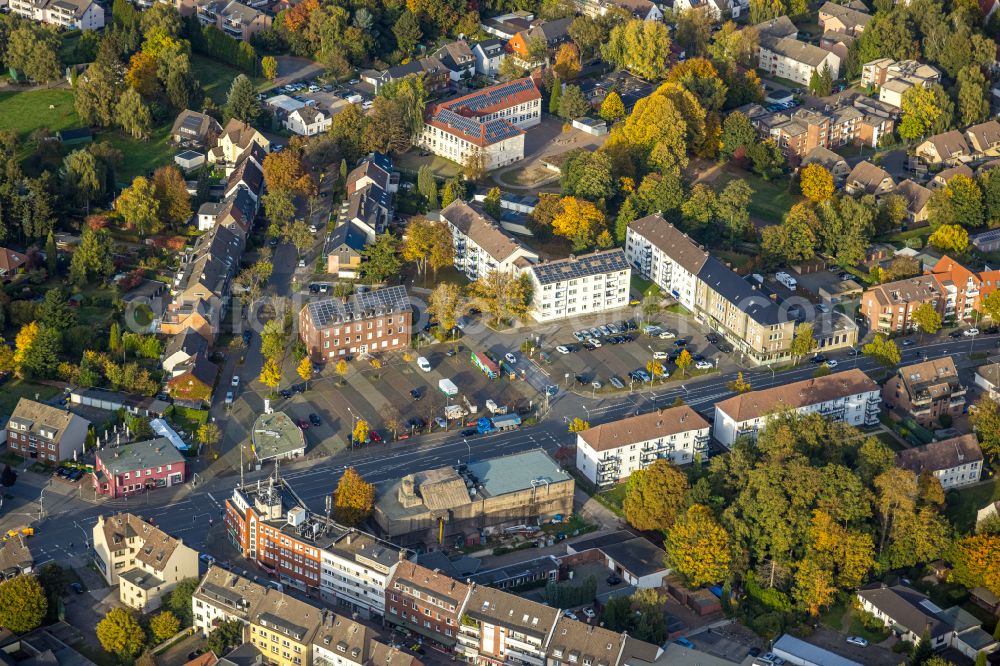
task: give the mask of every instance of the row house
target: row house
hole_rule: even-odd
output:
[[[323,516],[310,513],[284,483],[272,480],[237,488],[226,502],[226,529],[230,541],[244,557],[265,569],[277,581],[317,595],[327,601],[347,608],[365,618],[383,616],[385,612],[385,592],[396,566],[405,559],[408,551],[363,532],[343,526]]]
[[[933,191],[946,188],[953,178],[960,175],[974,180],[974,173],[971,168],[964,164],[960,164],[945,169],[935,174],[927,184],[927,188]]]
[[[717,440],[730,449],[740,436],[756,439],[758,433],[773,415],[787,409],[802,414],[817,413],[825,417],[855,426],[878,424],[881,407],[881,398],[878,385],[859,369],[854,368],[846,371],[763,390],[740,394],[716,404],[712,433]]]
[[[893,376],[883,385],[882,398],[890,413],[900,418],[913,418],[922,426],[933,429],[943,416],[953,419],[963,413],[966,405],[967,387],[961,383],[953,358],[948,356],[898,368]]]
[[[38,460],[53,465],[63,460],[75,458],[83,454],[90,422],[65,408],[52,406],[22,397],[18,401],[6,425],[6,440],[10,451],[26,459]]]
[[[270,141],[261,133],[250,125],[237,119],[233,118],[225,126],[207,156],[210,164],[220,164],[227,167],[236,165],[240,158],[256,144],[265,154],[270,151]]]
[[[409,76],[422,77],[425,89],[430,93],[436,93],[445,88],[450,80],[450,70],[435,56],[416,59],[390,68],[381,72],[370,70],[361,73],[361,79],[374,87],[376,94],[388,83],[401,80]]]
[[[96,493],[113,498],[124,497],[156,488],[169,487],[183,483],[186,477],[186,459],[165,437],[150,440],[103,447],[97,450],[92,478]]]
[[[233,195],[220,202],[204,202],[197,211],[197,225],[199,231],[209,231],[217,224],[232,229],[235,225],[246,235],[250,230],[258,208],[258,202],[254,197],[252,191],[247,187],[237,187]]]
[[[495,78],[499,75],[499,68],[507,54],[505,41],[495,38],[479,41],[472,49],[475,60],[475,72],[486,77]]]
[[[23,18],[53,25],[66,30],[75,29],[85,31],[102,29],[105,24],[105,8],[100,4],[92,0],[9,0],[8,5],[10,12]]]
[[[108,517],[100,516],[92,530],[93,555],[95,564],[109,586],[119,585],[119,600],[127,606],[143,613],[148,613],[160,607],[164,598],[181,580],[198,577],[198,552],[139,517],[129,513],[119,513]]]
[[[417,140],[421,147],[463,165],[474,159],[481,161],[487,171],[524,159],[525,130],[541,122],[541,94],[531,78],[523,78],[480,90],[470,94],[428,107],[424,128]]]
[[[438,570],[432,570],[410,561],[404,561],[399,563],[389,583],[386,594],[386,622],[430,640],[437,644],[451,648],[456,643],[462,615],[462,609],[471,590],[471,586],[454,579]]]
[[[821,6],[818,13],[818,22],[820,27],[825,32],[831,31],[844,33],[856,37],[862,33],[873,17],[869,14],[845,5],[836,4],[828,1]]]
[[[631,269],[623,249],[617,248],[580,256],[571,256],[565,259],[539,263],[531,266],[527,271],[534,287],[531,314],[537,321],[546,321],[619,309],[628,306]]]
[[[434,57],[441,63],[448,72],[451,81],[458,81],[471,78],[475,74],[476,58],[467,42],[461,39],[443,45],[434,53]]]
[[[955,488],[959,488],[979,482],[981,476],[984,457],[976,435],[971,433],[952,438],[906,449],[897,454],[897,466],[911,471],[919,476],[927,474],[937,479],[945,492]]]
[[[987,157],[994,157],[1000,154],[1000,122],[990,120],[983,123],[971,126],[964,131],[953,130],[932,136],[918,145],[915,150],[915,154],[928,164],[941,164],[956,165]]]
[[[900,182],[896,187],[893,193],[902,197],[906,204],[906,219],[908,227],[922,226],[928,224],[929,214],[928,204],[933,193],[931,190],[909,179]]]
[[[844,183],[844,191],[850,196],[871,195],[877,198],[893,192],[896,187],[896,182],[888,172],[864,159],[852,168]]]
[[[34,559],[30,549],[26,543],[26,536],[17,533],[0,541],[0,581],[6,581],[21,575],[33,573],[34,568]]]
[[[234,0],[196,0],[195,5],[195,12],[200,23],[204,26],[212,25],[233,39],[248,42],[255,34],[271,29],[273,17],[260,9]]]
[[[380,353],[407,349],[410,344],[412,308],[405,287],[393,286],[357,293],[345,298],[331,298],[313,301],[304,306],[299,314],[299,327],[300,337],[312,359],[319,363],[340,359],[348,355]]]
[[[679,465],[693,462],[697,455],[707,456],[710,424],[689,406],[662,409],[593,427],[577,434],[576,453],[576,468],[596,487],[608,486],[629,478],[637,470],[644,469],[657,460],[664,459]]]
[[[538,261],[539,256],[515,237],[507,232],[494,220],[469,203],[461,200],[455,200],[440,212],[442,223],[447,223],[452,234],[455,251],[454,266],[473,281],[494,271],[518,273],[529,268]]]

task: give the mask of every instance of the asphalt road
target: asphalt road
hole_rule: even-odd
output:
[[[312,509],[323,511],[324,497],[334,489],[345,467],[351,465],[372,482],[379,483],[399,478],[413,472],[468,460],[511,454],[540,447],[550,452],[572,440],[566,431],[565,419],[583,415],[594,425],[670,403],[678,396],[710,418],[712,404],[732,395],[725,386],[736,374],[713,375],[699,382],[661,390],[656,387],[597,401],[571,393],[561,393],[553,403],[550,415],[535,427],[464,440],[452,433],[438,433],[385,446],[377,446],[357,451],[344,451],[319,462],[293,462],[282,466],[282,476]],[[75,497],[71,488],[67,497],[50,489],[44,500],[48,514],[37,529],[31,544],[38,561],[85,555],[83,543],[98,515],[128,510],[152,519],[167,532],[182,538],[194,548],[203,547],[208,530],[221,528],[219,524],[224,501],[239,481],[235,475],[212,477],[203,483],[192,482],[175,489],[164,489],[126,500],[109,500],[96,505]],[[904,349],[904,363],[975,351],[995,350],[998,336],[981,336],[973,340],[933,340]],[[744,378],[758,390],[811,377],[817,366],[805,362],[799,367],[774,374],[767,369],[744,372]],[[867,371],[877,369],[877,363],[865,357],[852,358],[840,353],[838,372],[855,366]],[[19,483],[14,488],[16,494],[37,499],[37,486]],[[271,468],[246,474],[246,481],[266,478]],[[19,520],[16,513],[0,521],[6,530]],[[37,501],[25,507],[33,513],[19,519],[37,517]]]

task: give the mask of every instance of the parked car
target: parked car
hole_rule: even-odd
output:
[[[667,351],[653,351],[653,358],[656,360],[663,360],[667,359],[668,355]]]
[[[674,643],[686,648],[691,649],[695,649],[695,645],[691,641],[684,637],[680,637],[676,639],[675,638]]]
[[[967,337],[971,337],[975,336],[979,334],[979,330],[976,328],[970,328],[963,331],[963,335]]]
[[[299,428],[304,431],[309,429],[310,425],[306,419],[301,418],[296,422]]]
[[[562,345],[560,345],[556,347],[556,351],[562,354],[567,354],[571,353],[571,351],[569,347]]]
[[[709,361],[705,360],[700,360],[702,361],[697,361],[695,365],[696,369],[701,370],[708,370],[714,368],[714,364]]]
[[[609,379],[609,383],[617,389],[624,389],[624,384],[617,376],[613,376]]]
[[[437,426],[442,429],[447,429],[448,424],[446,419],[440,416],[435,417],[434,421]]]
[[[381,436],[378,431],[372,430],[369,433],[369,437],[373,443],[381,443],[383,440]]]
[[[838,366],[838,362],[834,359],[829,359],[826,363],[827,367],[832,369],[837,367]]]
[[[568,610],[564,612],[564,616],[567,618],[575,621],[579,619],[578,616],[573,612]]]
[[[619,584],[623,581],[617,574],[613,573],[606,579],[607,585],[614,586]]]
[[[596,613],[592,608],[588,607],[583,609],[583,614],[588,620],[592,620],[596,618]]]
[[[810,363],[815,364],[820,364],[826,362],[827,358],[822,354],[818,354],[810,359]]]
[[[857,636],[849,636],[845,639],[847,643],[860,647],[865,648],[869,646],[869,641],[863,637]]]
[[[421,399],[422,395],[422,394],[419,389],[410,389],[409,393],[414,401],[417,401]]]
[[[308,417],[310,423],[314,426],[320,426],[322,422],[319,416],[315,413],[310,413]]]
[[[465,429],[460,432],[460,436],[465,437],[469,437],[477,435],[478,431],[475,429]]]
[[[582,331],[574,331],[573,336],[577,341],[582,342],[586,340],[588,336],[587,336],[586,332]]]
[[[507,353],[506,353],[504,357],[507,362],[512,365],[513,365],[517,363],[517,358],[513,353],[509,352]]]

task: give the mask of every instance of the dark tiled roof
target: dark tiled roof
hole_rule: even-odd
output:
[[[635,232],[642,236],[691,274],[697,275],[710,255],[684,233],[665,220],[661,214],[657,213],[634,221],[628,226]]]
[[[858,596],[868,601],[888,616],[892,621],[919,636],[927,629],[932,639],[950,632],[953,628],[951,624],[939,618],[936,613],[941,610],[929,602],[926,596],[912,588],[901,585],[889,587],[880,584],[860,590]]]
[[[983,460],[983,454],[975,434],[970,433],[959,437],[944,440],[904,450],[897,454],[897,462],[898,466],[912,471],[918,475],[926,471],[931,472],[947,470],[961,465]]]
[[[715,257],[709,257],[697,275],[698,279],[729,302],[736,305],[757,323],[767,326],[783,323],[781,317],[781,310],[777,305]]]

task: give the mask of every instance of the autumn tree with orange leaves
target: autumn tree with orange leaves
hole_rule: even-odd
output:
[[[953,566],[949,579],[970,588],[983,586],[995,594],[1000,595],[1000,545],[1000,535],[988,534],[978,534],[959,539],[953,544],[949,560]]]
[[[268,154],[262,166],[265,180],[269,192],[281,191],[306,195],[312,193],[315,189],[315,185],[305,168],[297,151],[289,149],[280,152]]]
[[[375,499],[375,488],[373,484],[367,482],[353,467],[349,467],[344,473],[340,480],[334,493],[334,514],[337,522],[349,526],[356,526],[366,520],[373,510]]]

